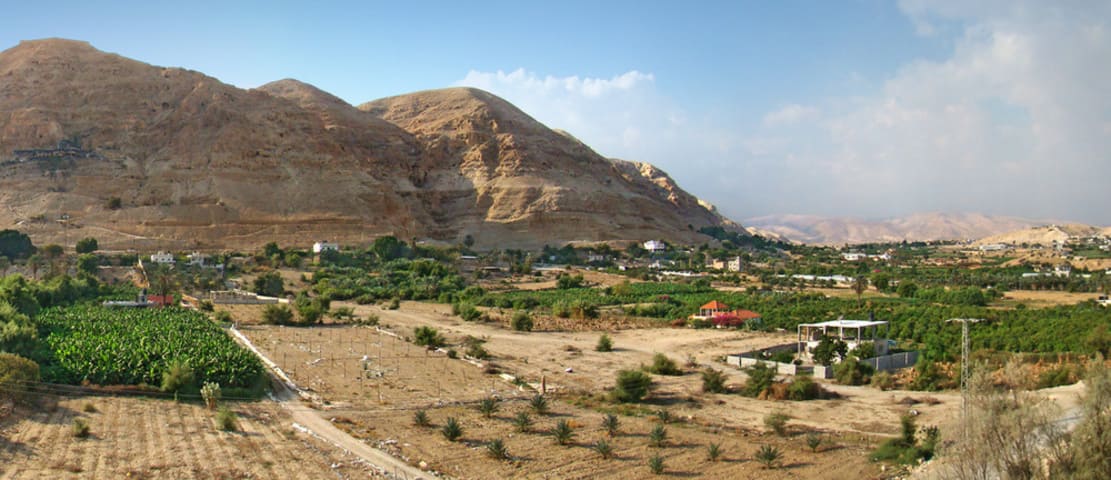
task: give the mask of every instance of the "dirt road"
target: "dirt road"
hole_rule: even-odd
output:
[[[295,425],[299,425],[301,430],[336,446],[358,457],[378,469],[379,473],[387,477],[402,480],[430,479],[435,477],[387,453],[370,446],[334,426],[330,421],[321,417],[314,409],[302,403],[303,399],[311,400],[311,396],[298,387],[292,381],[276,364],[255,347],[247,337],[234,327],[228,330],[238,341],[258,355],[270,370],[281,386],[274,395],[274,399],[289,411]]]

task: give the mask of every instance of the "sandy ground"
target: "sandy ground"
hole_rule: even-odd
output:
[[[287,478],[373,478],[372,472],[356,458],[295,430],[286,411],[270,401],[229,404],[238,416],[239,432],[221,432],[215,428],[214,414],[200,405],[163,400],[115,397],[76,397],[41,401],[44,405],[34,409],[20,408],[0,423],[0,479],[79,478],[192,478],[204,479]],[[89,423],[91,436],[82,440],[71,436],[74,418],[81,418]],[[85,412],[85,405],[95,406],[95,412]]]
[[[1032,308],[1042,308],[1063,305],[1073,305],[1084,301],[1096,299],[1101,293],[1078,293],[1059,291],[1042,291],[1020,290],[1005,291],[1003,300],[1008,302],[1023,303]]]

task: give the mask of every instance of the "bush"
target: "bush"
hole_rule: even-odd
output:
[[[710,443],[707,447],[707,459],[711,462],[715,462],[719,460],[723,453],[723,451],[720,444],[716,443]]]
[[[575,434],[570,424],[567,420],[560,420],[552,431],[552,435],[557,444],[564,446],[569,445]]]
[[[0,352],[0,396],[10,398],[14,401],[24,402],[33,397],[32,391],[32,385],[40,380],[40,372],[39,365],[33,361],[12,353]]]
[[[419,427],[427,427],[431,425],[429,417],[425,410],[417,410],[413,416],[413,424]]]
[[[812,357],[815,363],[825,366],[831,366],[835,357],[842,359],[847,355],[848,349],[847,344],[842,340],[829,336],[823,336],[818,345],[812,350]]]
[[[880,371],[872,375],[871,380],[871,385],[883,391],[889,390],[895,387],[894,377],[888,371]]]
[[[99,245],[97,239],[93,237],[86,237],[81,239],[76,243],[75,248],[76,253],[81,254],[88,254],[94,252],[99,249]]]
[[[726,388],[725,386],[726,376],[724,372],[711,368],[707,368],[701,372],[702,382],[702,391],[706,393],[726,393]]]
[[[635,403],[640,401],[647,395],[652,382],[651,378],[643,372],[634,370],[620,370],[618,374],[613,395],[614,400],[623,403]]]
[[[811,450],[811,451],[816,453],[820,447],[823,440],[821,434],[816,432],[812,432],[807,434],[806,441],[807,445]]]
[[[194,381],[194,373],[191,367],[183,361],[179,360],[174,360],[163,373],[161,388],[162,392],[172,392],[177,393],[192,386]]]
[[[122,208],[122,201],[120,197],[110,197],[106,200],[105,207],[109,210],[117,210]]]
[[[424,346],[430,349],[436,349],[442,347],[445,342],[444,338],[440,335],[436,329],[426,326],[414,327],[414,344],[420,346]]]
[[[264,324],[278,325],[288,325],[292,323],[293,317],[293,312],[288,306],[279,304],[270,304],[265,307],[262,320]]]
[[[619,428],[620,422],[617,416],[611,414],[607,414],[603,417],[602,426],[608,436],[612,438],[617,436],[619,432]]]
[[[652,473],[656,475],[659,475],[663,473],[665,469],[663,458],[658,454],[657,454],[649,458],[648,463],[649,468]]]
[[[453,442],[459,439],[463,433],[463,429],[461,425],[455,417],[449,417],[446,421],[444,426],[441,429],[441,433],[449,441]]]
[[[871,365],[860,361],[854,356],[850,356],[845,360],[834,366],[834,376],[838,383],[845,385],[862,385],[869,382],[871,376],[874,371]]]
[[[236,414],[225,406],[220,408],[216,417],[217,428],[222,431],[237,431],[237,418]]]
[[[234,323],[234,319],[232,315],[228,310],[222,310],[214,313],[214,319],[217,323],[224,324],[230,324]]]
[[[611,352],[613,348],[613,343],[610,337],[606,334],[602,334],[599,339],[596,345],[595,350],[599,352]]]
[[[482,360],[489,358],[489,354],[482,345],[486,342],[483,340],[472,336],[468,336],[463,340],[466,347],[465,354],[470,357]]]
[[[663,448],[667,435],[667,431],[665,426],[661,424],[657,424],[649,433],[649,442],[651,446],[658,448]]]
[[[482,314],[474,305],[467,303],[463,304],[459,304],[453,305],[453,312],[457,312],[456,314],[460,316],[464,321],[472,322],[478,320]]]
[[[215,410],[221,397],[221,388],[219,384],[214,382],[206,382],[202,387],[200,391],[207,408],[210,410]]]
[[[770,389],[775,382],[776,372],[763,363],[758,363],[746,371],[749,377],[744,387],[743,392],[745,396],[753,397],[757,397],[766,391]]]
[[[790,418],[787,414],[780,412],[773,412],[764,417],[764,425],[767,427],[779,436],[786,436],[787,432],[787,423]]]
[[[87,422],[83,419],[79,418],[74,418],[72,425],[72,435],[77,438],[86,438],[90,436],[90,428]]]
[[[499,460],[507,460],[510,456],[508,450],[504,443],[501,439],[494,439],[486,444],[486,450],[488,455],[492,458]]]
[[[682,371],[678,368],[675,362],[660,352],[653,355],[652,365],[647,370],[652,373],[660,375],[665,375],[674,376],[681,375]]]
[[[484,418],[490,418],[497,412],[499,408],[497,399],[490,397],[481,400],[478,407],[478,410]]]
[[[254,292],[260,295],[274,297],[278,297],[282,295],[284,291],[284,281],[276,271],[272,271],[261,274],[253,280],[253,288]]]
[[[532,318],[525,312],[516,312],[511,319],[511,329],[518,331],[532,331],[534,324]]]
[[[528,413],[521,411],[512,419],[512,423],[517,431],[523,433],[527,433],[531,428],[533,422],[531,418]]]
[[[1037,389],[1050,388],[1075,383],[1076,379],[1074,377],[1072,369],[1067,365],[1062,365],[1055,368],[1043,371],[1039,376],[1037,383]]]
[[[800,401],[812,400],[822,398],[824,391],[820,385],[807,375],[801,375],[795,377],[790,383],[787,388],[787,397],[789,400]]]
[[[775,468],[778,464],[782,457],[782,452],[776,447],[769,445],[762,445],[755,455],[755,459],[765,467],[763,468]]]
[[[549,407],[548,401],[544,395],[538,393],[529,400],[529,405],[532,410],[536,413],[542,415],[548,411]]]
[[[602,439],[597,441],[591,448],[600,455],[604,459],[609,459],[613,457],[613,451],[611,446],[606,440]]]

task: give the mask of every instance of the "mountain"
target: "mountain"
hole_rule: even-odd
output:
[[[791,240],[804,243],[832,245],[903,241],[960,240],[974,239],[1045,224],[1050,222],[1011,217],[995,216],[972,213],[921,213],[908,216],[878,220],[870,220],[848,217],[824,217],[808,215],[771,215],[746,219],[742,222],[751,229],[774,232]]]
[[[15,226],[42,242],[69,243],[90,234],[109,248],[253,248],[271,241],[303,246],[324,238],[354,244],[382,234],[449,242],[471,235],[479,246],[528,247],[572,241],[618,241],[654,238],[684,242],[707,240],[696,229],[712,225],[741,228],[678,187],[666,174],[648,165],[604,158],[571,136],[549,129],[504,100],[481,90],[458,88],[416,93],[369,102],[357,108],[328,93],[296,80],[282,80],[245,91],[194,71],[154,66],[100,51],[85,42],[51,39],[23,42],[0,55],[0,225]]]
[[[1071,239],[1094,237],[1111,237],[1111,227],[1104,228],[1080,224],[1054,224],[1017,230],[986,237],[975,242],[976,245],[1003,244],[1019,245],[1024,244],[1049,246],[1058,243],[1064,244]]]

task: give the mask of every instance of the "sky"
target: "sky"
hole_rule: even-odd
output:
[[[0,49],[27,39],[62,37],[89,41],[96,48],[157,65],[188,67],[245,89],[287,77],[305,81],[354,103],[426,89],[473,85],[503,97],[549,127],[566,130],[605,156],[653,163],[671,174],[684,189],[718,206],[721,212],[734,219],[786,213],[883,218],[922,212],[970,212],[1111,224],[1111,1],[982,0],[724,1],[399,2],[395,1],[77,2],[4,0],[0,20]]]

